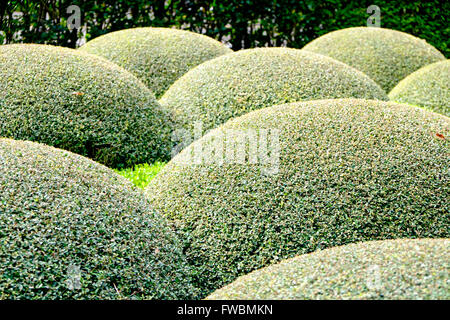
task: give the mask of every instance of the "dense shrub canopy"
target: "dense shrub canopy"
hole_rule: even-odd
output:
[[[399,31],[381,28],[355,27],[331,32],[316,39],[306,45],[303,49],[314,52],[326,55],[343,62],[365,73],[379,84],[387,93],[402,79],[411,73],[424,66],[446,58],[440,52],[423,40]]]
[[[198,269],[197,281],[206,293],[223,286],[238,276],[285,258],[319,249],[360,241],[406,237],[449,237],[450,223],[448,171],[450,122],[449,118],[417,107],[373,100],[349,99],[338,99],[295,103],[258,110],[232,120],[193,143],[168,163],[150,183],[147,192],[155,208],[169,218],[185,245],[185,252],[190,263]],[[228,148],[255,129],[261,140],[265,134],[269,152],[275,154],[279,148],[278,161],[264,162],[263,142],[257,145],[258,161],[242,161],[219,157],[221,149],[226,156],[239,149]],[[245,156],[250,159],[254,144],[247,141]],[[213,146],[220,146],[220,134],[224,134],[223,146],[211,152]],[[275,137],[275,128],[279,130],[277,144]],[[274,133],[270,136],[264,129]],[[198,157],[205,154],[204,160]]]
[[[135,28],[108,33],[89,42],[80,48],[80,50],[90,53],[99,55],[121,66],[135,75],[145,83],[159,98],[173,82],[192,68],[205,61],[233,51],[223,44],[213,39],[203,35],[181,30],[165,28]]]
[[[420,69],[403,79],[389,94],[390,100],[421,106],[443,114],[449,116],[450,116],[450,60],[446,60],[431,64]]]
[[[450,287],[448,281],[450,267],[448,257],[450,253],[450,239],[420,239],[416,240],[402,239],[369,242],[354,244],[323,250],[289,259],[241,277],[232,283],[210,295],[207,299],[300,299],[450,299]]]
[[[388,100],[386,93],[368,77],[360,72],[344,64],[324,56],[313,53],[295,49],[281,48],[257,48],[237,52],[208,61],[191,70],[172,85],[160,100],[162,105],[173,110],[178,117],[181,125],[189,129],[194,121],[202,121],[204,129],[211,129],[223,123],[229,119],[253,110],[282,103],[325,98],[346,98],[350,97]]]
[[[41,45],[6,45],[0,47],[0,136],[40,142],[87,156],[109,166],[127,166],[166,157],[170,150],[169,146],[171,127],[169,113],[161,108],[150,90],[129,72],[99,57],[71,49]]]
[[[104,166],[78,155],[36,143],[4,139],[0,139],[0,299],[124,299],[137,298],[156,299],[191,298],[196,293],[190,282],[190,274],[178,240],[169,228],[165,219],[153,211],[144,195],[123,178]],[[82,287],[76,289],[77,273]]]

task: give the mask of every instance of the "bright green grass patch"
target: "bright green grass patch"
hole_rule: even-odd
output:
[[[116,172],[128,179],[135,185],[140,188],[144,189],[148,184],[165,165],[165,162],[156,162],[152,164],[145,163],[137,165],[132,168],[123,169],[119,170],[116,170]]]

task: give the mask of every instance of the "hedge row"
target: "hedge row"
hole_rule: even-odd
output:
[[[350,27],[365,26],[368,18],[367,8],[375,3],[381,10],[381,26],[405,32],[426,40],[449,58],[450,51],[448,36],[450,29],[446,12],[450,12],[450,2],[413,0],[407,2],[400,0],[367,0],[355,2],[336,0],[317,1],[313,0],[231,0],[224,2],[212,2],[179,0],[167,1],[125,0],[120,1],[110,0],[95,1],[69,0],[52,1],[48,2],[24,1],[9,1],[0,6],[0,30],[5,31],[0,36],[0,41],[43,43],[74,47],[78,45],[77,41],[83,37],[82,32],[70,31],[66,26],[68,16],[66,9],[71,5],[80,6],[82,23],[86,28],[86,40],[93,39],[108,32],[136,27],[176,27],[204,34],[230,44],[233,50],[263,46],[277,46],[286,45],[293,48],[300,48],[317,37],[332,31]],[[14,12],[24,12],[23,17],[13,19]],[[22,33],[18,39],[13,36],[16,32]]]

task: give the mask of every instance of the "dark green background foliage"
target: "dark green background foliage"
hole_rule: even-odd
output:
[[[311,254],[299,256],[245,275],[209,296],[208,299],[300,299],[414,299],[450,299],[450,285],[448,281],[450,269],[450,239],[401,239],[397,240],[373,241],[354,244],[318,251]]]
[[[132,74],[105,59],[69,48],[32,44],[0,45],[0,136],[17,139],[36,141],[81,154],[111,167],[129,167],[135,164],[167,158],[170,151],[171,115],[162,109],[152,92]]]
[[[190,282],[190,269],[187,265],[178,240],[168,226],[166,220],[154,211],[141,191],[132,186],[130,182],[104,166],[78,155],[37,143],[0,139],[0,299],[118,299],[125,298],[166,299],[195,298],[196,292]],[[69,290],[66,281],[71,280],[69,266],[79,266],[81,273],[81,289]]]
[[[299,49],[312,40],[330,31],[356,26],[365,26],[368,16],[366,10],[369,5],[376,4],[381,8],[381,26],[406,32],[425,39],[448,57],[450,53],[448,38],[450,27],[447,14],[450,10],[450,2],[437,0],[431,1],[398,1],[382,0],[348,1],[336,0],[320,1],[282,0],[278,1],[258,0],[202,1],[175,0],[171,1],[123,0],[84,1],[80,0],[37,0],[32,1],[4,1],[0,6],[0,29],[6,33],[7,43],[17,41],[54,44],[75,47],[78,35],[65,27],[67,17],[66,8],[71,4],[81,7],[83,23],[87,25],[87,40],[108,32],[139,26],[173,26],[205,34],[220,40],[228,40],[234,50],[266,45],[273,46],[285,45]],[[20,11],[25,13],[22,19],[12,19],[13,11]],[[22,31],[22,40],[13,40],[13,34],[18,31]],[[51,16],[50,20],[43,19],[47,13]]]
[[[310,101],[260,109],[229,121],[185,149],[169,162],[150,183],[147,191],[151,201],[157,210],[169,218],[183,242],[188,260],[198,271],[196,280],[205,294],[228,283],[238,276],[285,258],[319,249],[367,240],[400,238],[449,237],[449,175],[448,170],[449,148],[448,136],[450,132],[450,121],[447,117],[416,107],[372,100],[343,99]],[[280,129],[279,140],[280,157],[278,174],[265,174],[258,164],[220,163],[205,161],[195,166],[189,159],[192,151],[210,147],[214,134],[231,129],[250,129],[259,130],[264,129]],[[232,138],[224,138],[224,144],[237,141]]]

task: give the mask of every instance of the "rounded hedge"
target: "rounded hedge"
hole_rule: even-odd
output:
[[[99,55],[121,66],[131,72],[145,83],[159,97],[166,91],[173,82],[192,68],[203,62],[224,54],[232,52],[228,47],[216,40],[207,36],[187,31],[165,28],[135,28],[117,31],[103,35],[88,42],[79,49],[86,52]]]
[[[445,59],[445,57],[436,49],[425,41],[403,32],[384,28],[362,27],[355,27],[334,31],[326,34],[314,40],[305,46],[303,49],[322,54],[343,62],[365,73],[374,80],[388,93],[399,81],[418,69],[426,65]]]
[[[295,103],[262,109],[232,120],[193,143],[169,162],[150,183],[146,191],[154,208],[167,217],[183,242],[188,261],[197,269],[196,282],[205,294],[221,287],[239,276],[282,259],[324,248],[360,241],[400,238],[449,237],[450,223],[448,171],[450,119],[417,107],[373,100],[349,99],[338,99]],[[248,142],[252,136],[258,144]],[[244,160],[233,155],[244,154]],[[244,145],[246,149],[238,149],[236,145]],[[269,152],[264,151],[264,140]]]
[[[180,126],[190,130],[193,122],[202,121],[204,130],[214,128],[230,119],[248,112],[281,103],[330,98],[362,98],[388,100],[386,93],[368,77],[360,72],[344,64],[324,56],[296,49],[282,48],[258,48],[240,51],[216,58],[200,65],[190,71],[174,83],[160,100],[161,104],[169,109],[173,110],[178,119]]]
[[[36,141],[74,152],[86,156],[111,167],[131,166],[134,164],[169,158],[170,149],[170,136],[172,129],[171,115],[158,104],[150,90],[132,74],[102,58],[71,49],[44,45],[16,44],[0,46],[0,136],[22,140]]]
[[[448,257],[450,253],[450,239],[421,239],[415,240],[403,239],[397,240],[374,241],[347,245],[319,251],[289,259],[241,277],[232,283],[210,295],[207,299],[250,299],[255,300],[263,299],[267,300],[276,299],[373,299],[450,299],[450,287],[448,282],[450,266]]]
[[[446,60],[431,64],[420,69],[403,79],[389,94],[390,100],[421,106],[430,109],[433,111],[441,113],[447,116],[450,116],[450,60]]]
[[[37,143],[12,140],[1,138],[0,146],[0,299],[160,299],[191,298],[197,293],[190,281],[191,271],[182,253],[179,241],[169,228],[166,219],[152,210],[143,193],[132,187],[131,183],[106,167],[76,154]]]

